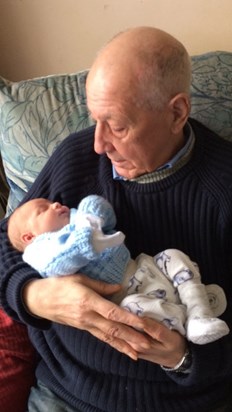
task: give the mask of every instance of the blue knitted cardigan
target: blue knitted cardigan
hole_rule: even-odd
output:
[[[232,313],[232,289],[231,285],[232,267],[231,241],[232,237],[232,144],[220,138],[196,121],[190,120],[196,139],[192,155],[186,164],[168,176],[155,182],[146,184],[117,180],[113,180],[111,164],[105,155],[97,156],[93,150],[94,127],[68,137],[58,148],[40,174],[25,200],[34,197],[47,197],[73,207],[87,194],[99,194],[108,199],[114,207],[117,219],[117,228],[126,234],[126,243],[134,258],[141,252],[153,255],[167,248],[177,248],[189,255],[191,259],[199,263],[203,284],[216,283],[221,285],[225,290],[229,304],[223,318],[231,327]],[[193,356],[193,362],[190,374],[165,373],[158,365],[141,360],[136,362],[95,338],[86,332],[33,317],[25,310],[20,293],[22,286],[29,280],[40,276],[23,262],[19,253],[11,248],[8,241],[6,231],[7,222],[3,220],[0,227],[0,243],[1,303],[8,314],[28,325],[30,337],[40,356],[36,376],[68,404],[81,411],[90,412],[206,412],[224,400],[232,387],[232,347],[231,334],[215,342],[205,345],[191,345]]]

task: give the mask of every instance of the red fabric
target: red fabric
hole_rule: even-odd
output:
[[[29,340],[26,327],[23,325],[14,321],[6,315],[0,307],[0,412],[7,412],[15,411],[20,412],[25,412],[29,393],[31,385],[34,383],[34,373],[36,356],[35,351]]]

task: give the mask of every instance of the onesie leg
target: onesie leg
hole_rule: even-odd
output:
[[[170,329],[174,329],[183,335],[185,335],[185,330],[184,325],[186,318],[186,307],[180,303],[175,287],[174,289],[172,283],[157,266],[153,258],[144,254],[142,254],[137,257],[136,262],[131,262],[129,266],[129,271],[125,276],[123,284],[124,290],[124,295],[121,294],[122,299],[120,305],[129,311],[143,317],[148,317],[156,320],[162,323]]]
[[[214,316],[214,314],[210,307],[208,303],[208,298],[205,286],[201,284],[196,285],[192,284],[186,287],[186,290],[181,291],[182,302],[186,304],[187,308],[187,315],[186,328],[187,338],[194,343],[199,344],[204,344],[212,342],[224,336],[229,333],[229,329],[226,323],[222,320]]]
[[[210,305],[206,287],[201,282],[200,274],[197,265],[190,260],[185,254],[180,251],[173,249],[165,250],[165,262],[161,262],[165,269],[166,273],[172,280],[174,285],[178,291],[181,303],[186,306],[187,316],[186,324],[185,325],[187,338],[191,341],[198,344],[205,344],[216,340],[229,333],[229,328],[225,322],[215,317],[214,313]],[[221,304],[220,309],[223,309],[223,300],[221,296]]]

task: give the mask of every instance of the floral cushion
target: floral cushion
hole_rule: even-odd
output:
[[[212,52],[192,57],[192,70],[193,74],[192,79],[191,96],[192,105],[191,116],[195,118],[223,137],[229,140],[232,140],[232,53],[228,52]]]
[[[88,112],[86,105],[85,83],[88,70],[73,74],[56,75],[18,82],[12,82],[0,77],[0,148],[7,180],[10,187],[10,192],[7,209],[7,215],[15,208],[28,190],[38,174],[59,143],[71,133],[89,126],[93,124]],[[223,137],[232,140],[232,53],[226,52],[212,52],[192,57],[192,63],[193,73],[191,90],[192,100],[191,116],[200,121]]]
[[[87,71],[83,71],[76,74],[69,74],[57,75],[17,82],[13,82],[0,78],[0,148],[6,175],[10,190],[7,213],[11,212],[19,203],[52,153],[62,140],[71,133],[89,126],[93,123],[89,115],[86,105],[86,99],[85,86]]]

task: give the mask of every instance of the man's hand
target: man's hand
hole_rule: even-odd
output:
[[[186,339],[176,331],[168,329],[167,327],[156,321],[148,318],[144,318],[145,325],[143,330],[150,338],[150,348],[137,354],[139,358],[172,368],[182,359],[186,351]]]
[[[67,276],[53,277],[44,279],[34,280],[26,284],[23,291],[23,297],[25,305],[32,314],[49,320],[55,322],[67,325],[90,332],[94,336],[135,360],[138,358],[138,352],[148,351],[151,347],[152,340],[139,331],[143,331],[147,322],[104,298],[102,296],[108,296],[120,290],[120,286],[107,284],[108,283],[93,280],[86,276],[76,274]]]

